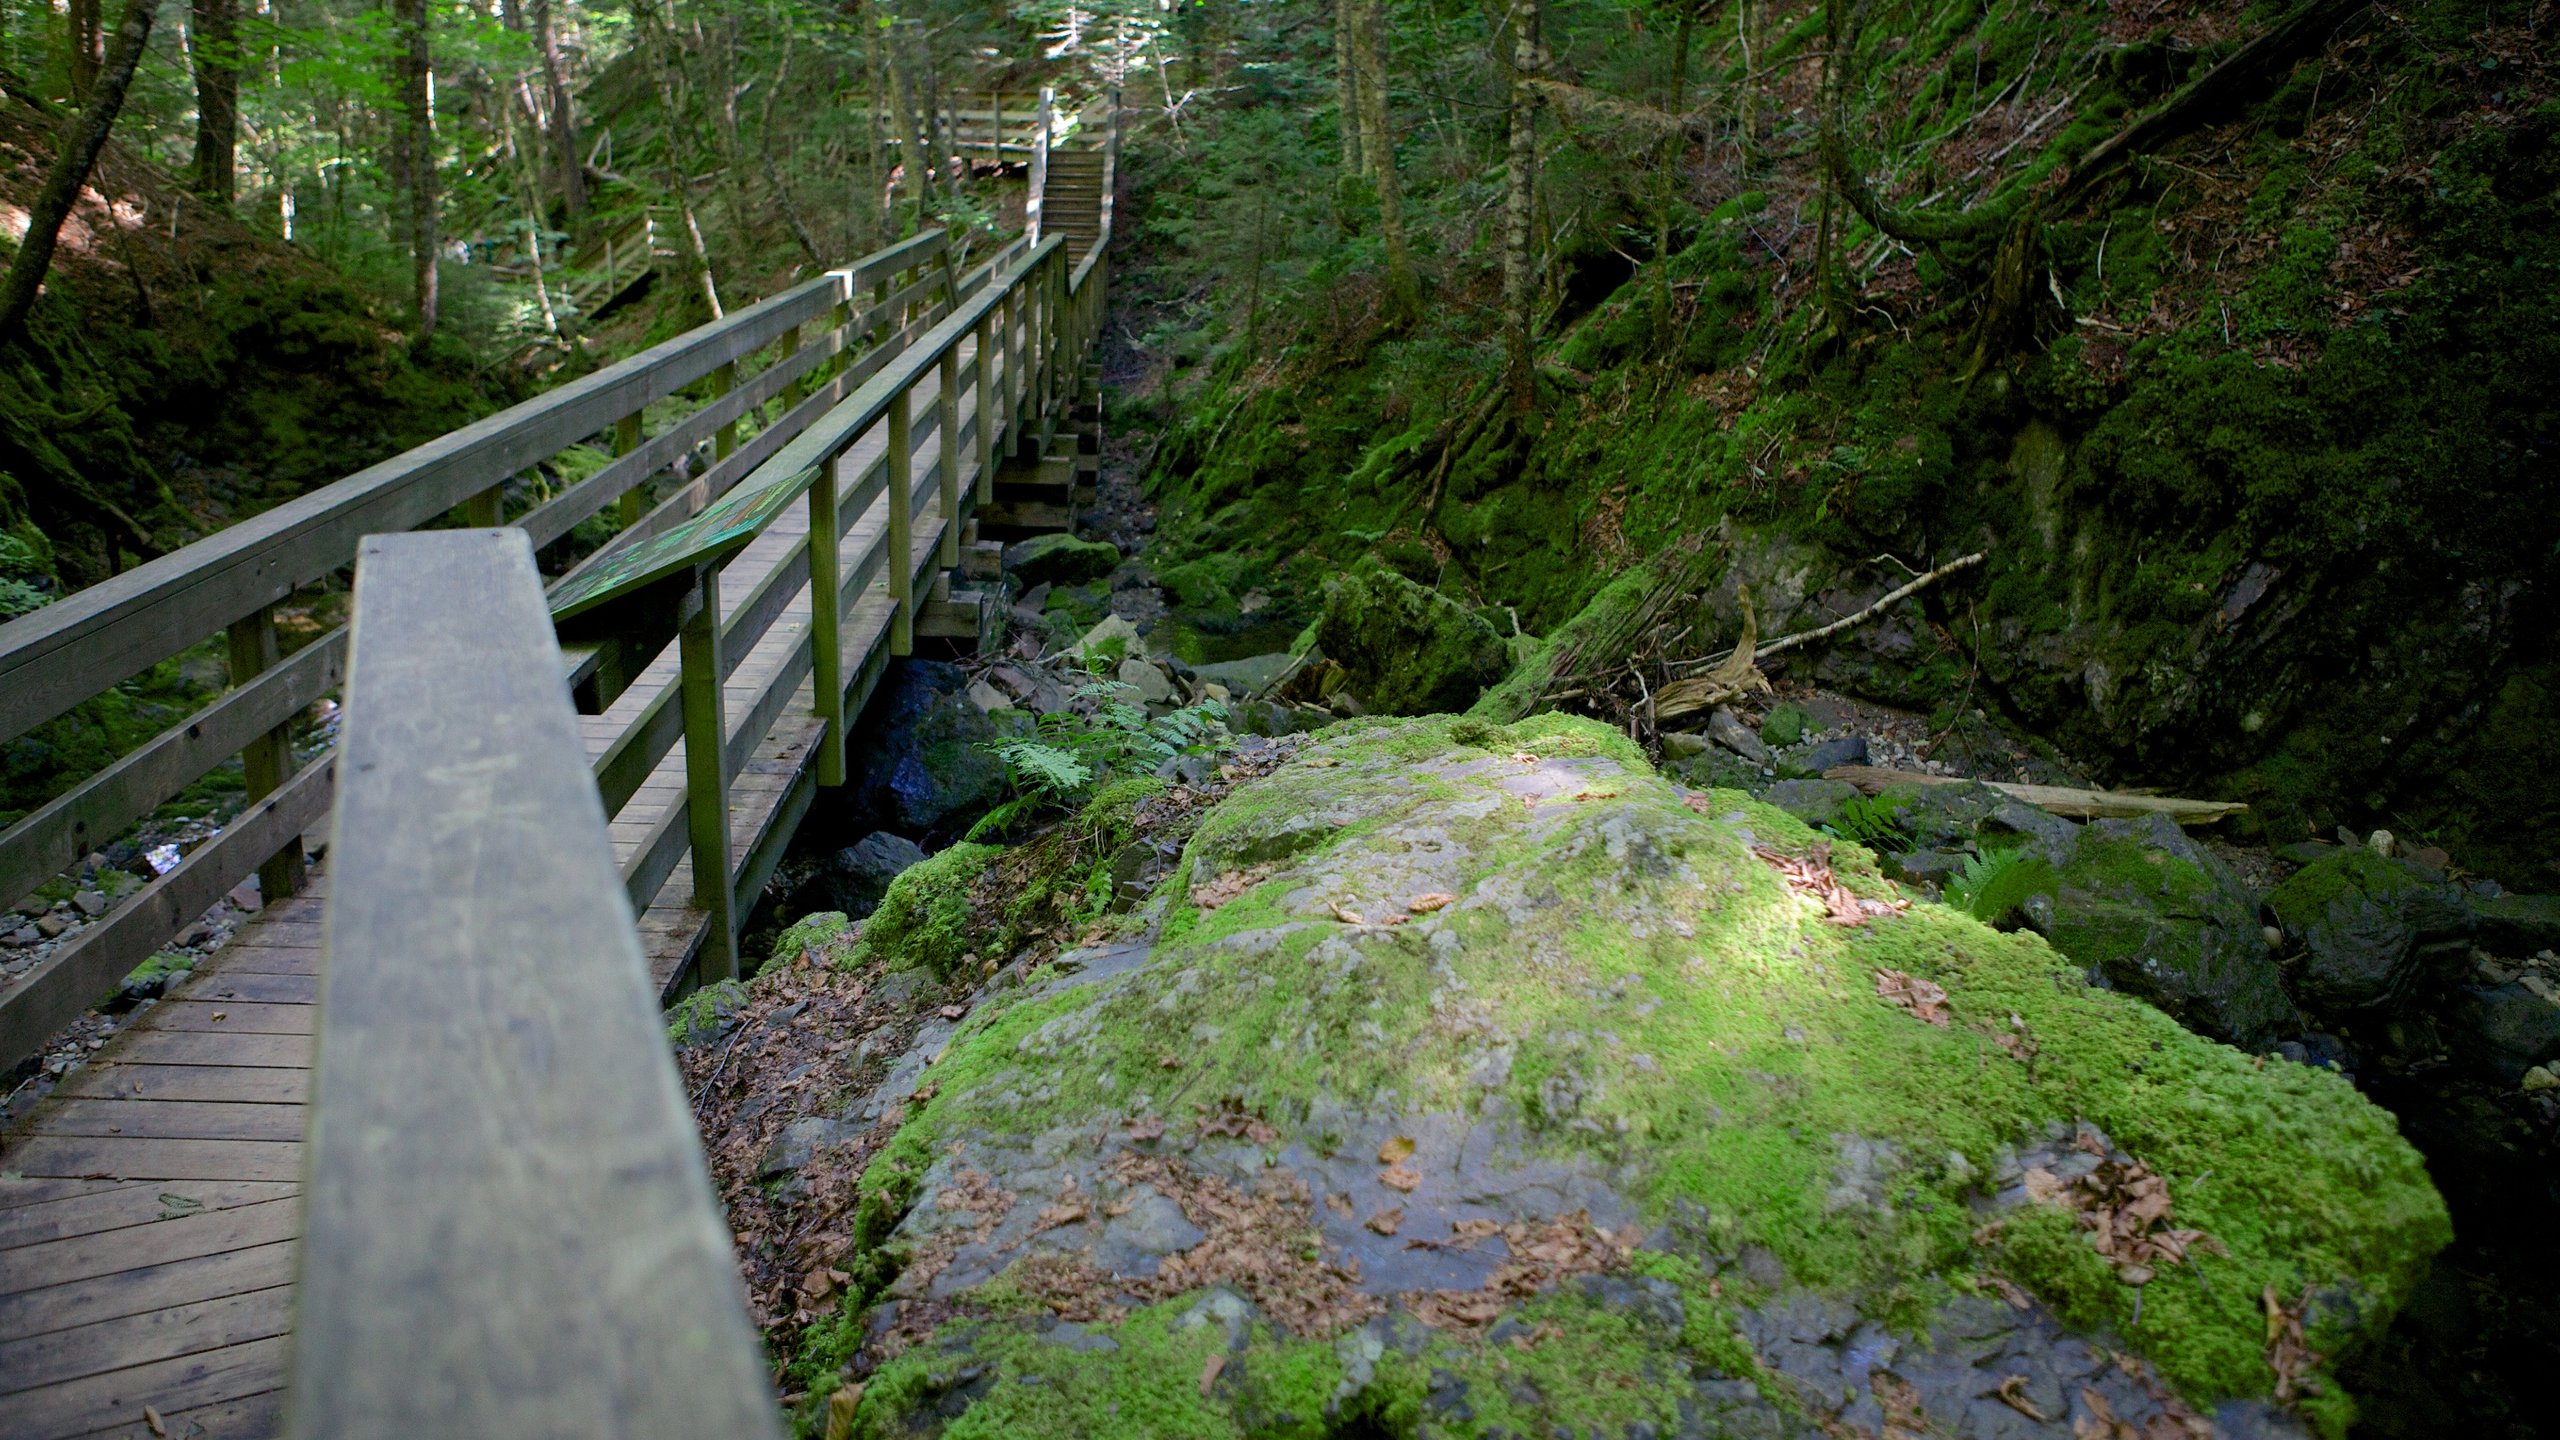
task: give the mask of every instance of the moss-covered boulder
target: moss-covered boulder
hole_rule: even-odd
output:
[[[2280,1349],[2300,1412],[2277,1411],[2265,1296],[2304,1320],[2310,1353],[2335,1356],[2380,1331],[2449,1232],[2441,1203],[2390,1119],[2335,1074],[2237,1053],[2084,976],[2036,935],[2001,935],[1945,907],[1899,903],[1865,854],[1735,792],[1684,792],[1603,725],[1549,716],[1506,727],[1452,718],[1343,725],[1209,814],[1134,936],[1071,954],[1044,982],[990,995],[947,1037],[866,1175],[850,1270],[871,1286],[816,1356],[812,1424],[841,1372],[862,1384],[853,1427],[861,1435],[1078,1436],[2072,1434],[2210,1415],[2248,1434],[2343,1430],[2353,1405],[2316,1361]]]
[[[2267,943],[2255,898],[2220,859],[2181,833],[2164,815],[2134,820],[2101,820],[2037,842],[2059,872],[2058,892],[2029,900],[2022,913],[2064,954],[2094,968],[2113,984],[2151,1001],[2204,1034],[2259,1052],[2303,1027]]]
[[[1111,543],[1085,540],[1068,533],[1033,536],[1005,547],[1002,561],[1007,572],[1027,587],[1045,583],[1060,586],[1077,586],[1106,577],[1120,564],[1121,554]]]
[[[1510,652],[1500,634],[1469,609],[1382,566],[1370,565],[1338,578],[1327,586],[1324,609],[1315,626],[1315,642],[1345,670],[1352,691],[1369,711],[1396,716],[1464,710],[1510,670]]]
[[[2460,891],[2441,875],[2358,846],[2305,866],[2268,895],[2265,908],[2305,954],[2295,987],[2305,1006],[2335,1015],[2407,998],[2414,990],[2439,990],[2461,980],[2469,970],[2468,954],[2475,923]]]

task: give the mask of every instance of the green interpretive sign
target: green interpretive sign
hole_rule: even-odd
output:
[[[556,623],[657,583],[687,569],[715,561],[744,547],[814,485],[825,467],[820,464],[762,486],[739,486],[716,500],[701,513],[664,532],[602,559],[597,565],[564,581],[549,597],[551,616]]]

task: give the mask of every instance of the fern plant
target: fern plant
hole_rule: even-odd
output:
[[[1880,853],[1904,853],[1912,848],[1912,838],[1899,827],[1898,816],[1905,798],[1897,795],[1889,797],[1854,797],[1844,802],[1831,820],[1821,827],[1835,837],[1852,841]]]
[[[2058,879],[2049,863],[2020,846],[1988,851],[1970,856],[1962,870],[1948,881],[1944,893],[1944,902],[1988,924],[1996,925],[2010,917],[2029,896],[2052,887]]]
[[[973,826],[967,838],[973,841],[1000,832],[1022,818],[1045,810],[1074,808],[1110,780],[1149,773],[1178,755],[1210,746],[1225,731],[1226,708],[1212,699],[1156,717],[1122,698],[1122,687],[1098,684],[1082,687],[1074,697],[1091,703],[1091,713],[1063,709],[1040,717],[1035,735],[996,742],[984,747],[1005,764],[1013,795]]]

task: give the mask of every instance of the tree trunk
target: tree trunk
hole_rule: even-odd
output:
[[[1532,350],[1535,292],[1532,261],[1537,155],[1536,92],[1530,82],[1539,70],[1539,0],[1526,0],[1514,14],[1509,105],[1508,183],[1504,208],[1503,293],[1508,386],[1514,411],[1525,415],[1535,407],[1535,385]]]
[[[39,292],[59,240],[59,232],[87,180],[119,114],[154,21],[155,0],[126,0],[111,48],[98,74],[87,106],[66,124],[53,166],[31,212],[26,236],[0,285],[0,345],[16,339]]]
[[[1360,82],[1358,97],[1363,154],[1375,180],[1388,269],[1388,287],[1393,309],[1403,319],[1419,314],[1420,295],[1405,237],[1393,138],[1389,128],[1382,14],[1384,0],[1353,0],[1358,14],[1352,40]]]
[[[1365,171],[1361,133],[1360,80],[1352,42],[1360,0],[1335,0],[1333,35],[1336,67],[1338,127],[1341,156],[1336,179],[1336,213],[1339,226],[1348,233],[1353,227],[1354,214],[1351,199],[1356,179]]]
[[[668,128],[668,142],[661,147],[662,181],[678,210],[686,244],[685,254],[713,319],[725,318],[708,253],[690,197],[674,137],[684,132],[684,119],[670,56],[676,38],[668,19],[656,8],[659,0],[638,0],[633,10],[650,57],[655,84]]]
[[[792,56],[793,30],[777,19],[776,24],[783,34],[783,48],[767,90],[760,117],[758,151],[759,163],[774,205],[784,218],[797,244],[813,264],[824,265],[822,254],[789,192],[774,155],[774,138],[776,105],[789,71]]]
[[[234,198],[238,112],[237,101],[241,61],[237,33],[237,0],[192,0],[193,33],[191,46],[198,115],[191,187],[200,198],[227,210]]]
[[[551,0],[534,0],[531,11],[537,51],[541,60],[550,114],[550,136],[559,169],[559,189],[566,218],[574,220],[584,211],[586,201],[580,140],[571,97],[564,82],[557,33],[552,22]]]
[[[412,346],[421,350],[431,341],[439,319],[438,265],[441,242],[438,225],[433,103],[433,78],[430,21],[426,0],[395,0],[393,15],[400,32],[396,104],[398,115],[395,149],[399,156],[413,265],[418,319]]]
[[[917,113],[919,90],[907,41],[907,22],[899,21],[892,30],[888,47],[890,76],[901,141],[901,170],[905,184],[915,199],[915,224],[919,232],[927,225],[931,188],[924,144]]]
[[[893,208],[889,198],[889,181],[884,171],[883,156],[887,140],[882,115],[890,87],[877,13],[870,0],[861,0],[856,19],[863,33],[869,92],[865,118],[868,194],[875,211],[879,243],[884,246],[895,241]]]
[[[86,104],[101,75],[101,0],[67,0],[66,16],[69,42],[69,76],[74,104]]]

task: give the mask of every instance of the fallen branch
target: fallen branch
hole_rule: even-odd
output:
[[[2210,801],[2068,787],[1984,781],[1990,788],[2059,816],[2078,819],[2131,818],[2153,813],[2166,814],[2183,827],[2208,824],[2248,809],[2246,803]],[[1828,769],[1823,778],[1849,783],[1870,796],[1897,785],[1935,786],[1968,783],[1963,777],[1938,775],[1873,766],[1851,765]]]
[[[1786,636],[1759,647],[1752,653],[1755,661],[1825,638],[1871,619],[1896,603],[1947,575],[1985,561],[1988,551],[1973,553],[1921,574],[1906,584],[1891,591],[1857,612],[1815,629]],[[1737,648],[1697,660],[1675,663],[1689,669],[1716,665],[1731,658]]]

